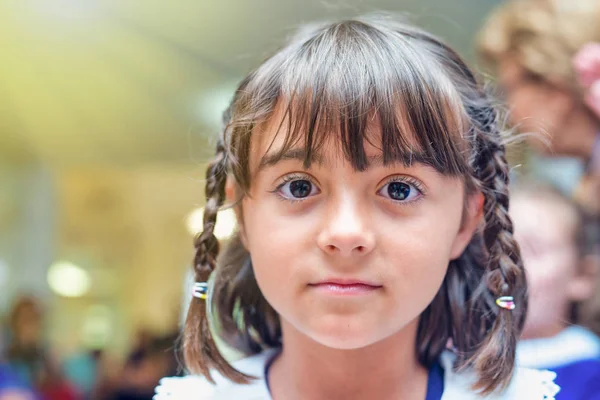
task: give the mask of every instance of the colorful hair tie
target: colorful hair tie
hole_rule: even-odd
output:
[[[496,304],[500,307],[508,310],[512,310],[516,307],[513,296],[501,296],[496,299]]]
[[[205,300],[207,299],[208,287],[208,283],[206,282],[195,282],[193,286],[193,291],[192,293],[193,297],[199,298],[200,299]]]

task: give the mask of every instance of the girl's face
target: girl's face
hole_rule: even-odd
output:
[[[250,162],[252,181],[250,193],[242,202],[242,237],[251,256],[257,282],[266,299],[279,314],[285,333],[288,327],[328,347],[343,349],[360,348],[379,341],[400,331],[419,316],[432,300],[442,283],[449,261],[459,256],[470,240],[480,218],[481,194],[474,195],[465,203],[465,190],[461,179],[444,176],[423,163],[407,167],[400,163],[383,166],[381,150],[365,142],[365,150],[371,161],[368,169],[363,172],[356,171],[344,157],[337,143],[327,143],[315,157],[310,169],[303,169],[303,147],[292,148],[279,162],[271,163],[268,158],[281,148],[285,132],[276,133],[279,123],[273,123],[252,138]]]

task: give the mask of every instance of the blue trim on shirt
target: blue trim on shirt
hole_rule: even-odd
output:
[[[264,373],[265,379],[265,383],[267,387],[269,394],[271,394],[270,384],[269,377],[269,371],[271,366],[275,360],[275,359],[279,357],[280,353],[281,352],[277,352],[275,355],[268,360],[265,366]]]
[[[425,400],[441,400],[443,394],[444,388],[444,373],[443,369],[440,364],[436,362],[430,367],[428,375],[427,392]]]

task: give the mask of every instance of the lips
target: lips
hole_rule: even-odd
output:
[[[379,285],[372,282],[359,280],[339,279],[328,279],[315,283],[308,285],[317,290],[328,294],[351,295],[357,295],[370,293],[382,288],[382,285]]]
[[[372,282],[364,280],[350,279],[346,279],[332,278],[330,279],[326,279],[322,281],[318,282],[312,285],[329,284],[344,286],[363,285],[365,286],[378,287],[383,286]]]

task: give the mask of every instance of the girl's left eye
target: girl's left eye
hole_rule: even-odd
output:
[[[400,180],[395,180],[387,183],[379,190],[378,194],[391,200],[399,202],[409,202],[418,199],[422,194],[420,190],[414,184]]]

